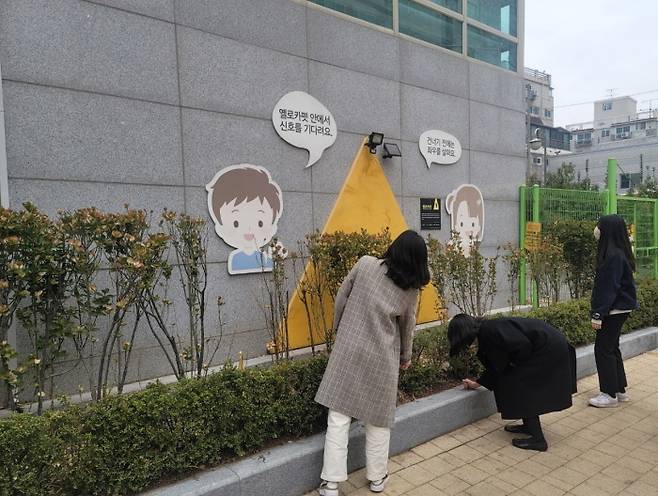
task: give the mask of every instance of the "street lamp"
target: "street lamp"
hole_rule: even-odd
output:
[[[528,142],[532,150],[536,151],[543,146],[543,167],[544,171],[543,176],[543,181],[545,182],[547,171],[547,150],[545,136],[545,131],[541,133],[541,138],[539,137],[540,127],[535,130],[535,138],[534,138]]]

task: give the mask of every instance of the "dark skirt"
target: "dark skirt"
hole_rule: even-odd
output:
[[[575,351],[560,332],[556,330],[539,350],[534,351],[529,359],[522,363],[508,367],[498,380],[494,389],[495,398],[498,409],[503,419],[520,419],[566,409],[572,407],[572,396],[576,391],[576,362]]]

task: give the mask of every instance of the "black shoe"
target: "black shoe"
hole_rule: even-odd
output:
[[[519,424],[521,425],[518,425],[508,424],[503,427],[506,432],[518,434],[525,434],[530,435],[530,433],[525,425]]]
[[[532,438],[518,439],[513,439],[512,444],[516,447],[521,449],[541,451],[543,452],[547,450],[548,446],[545,439],[537,439],[530,437]]]

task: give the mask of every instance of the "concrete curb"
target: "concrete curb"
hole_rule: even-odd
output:
[[[258,495],[285,496],[301,495],[315,488],[318,484],[322,461],[324,434],[317,434],[255,455],[246,459],[221,467],[204,472],[180,482],[144,493],[143,496],[254,496]],[[487,390],[465,391],[458,387],[401,406],[397,409],[395,424],[392,433],[390,453],[394,455],[495,413],[496,409],[493,395]],[[658,348],[658,326],[622,335],[621,348],[624,359]],[[354,422],[350,433],[349,472],[365,466],[364,446],[365,442],[364,426]],[[596,373],[593,344],[577,349],[577,375],[579,379]]]

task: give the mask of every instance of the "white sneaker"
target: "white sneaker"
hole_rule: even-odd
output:
[[[334,482],[324,481],[324,479],[318,489],[318,493],[322,496],[339,496],[338,483]]]
[[[618,406],[618,402],[617,398],[612,397],[606,393],[601,392],[598,396],[594,397],[589,400],[589,405],[599,408],[605,408],[616,407]]]
[[[624,393],[618,392],[616,395],[618,402],[629,402],[630,400],[628,393]]]
[[[370,491],[377,493],[383,492],[388,479],[388,474],[386,474],[384,478],[377,481],[372,481],[370,484]]]

